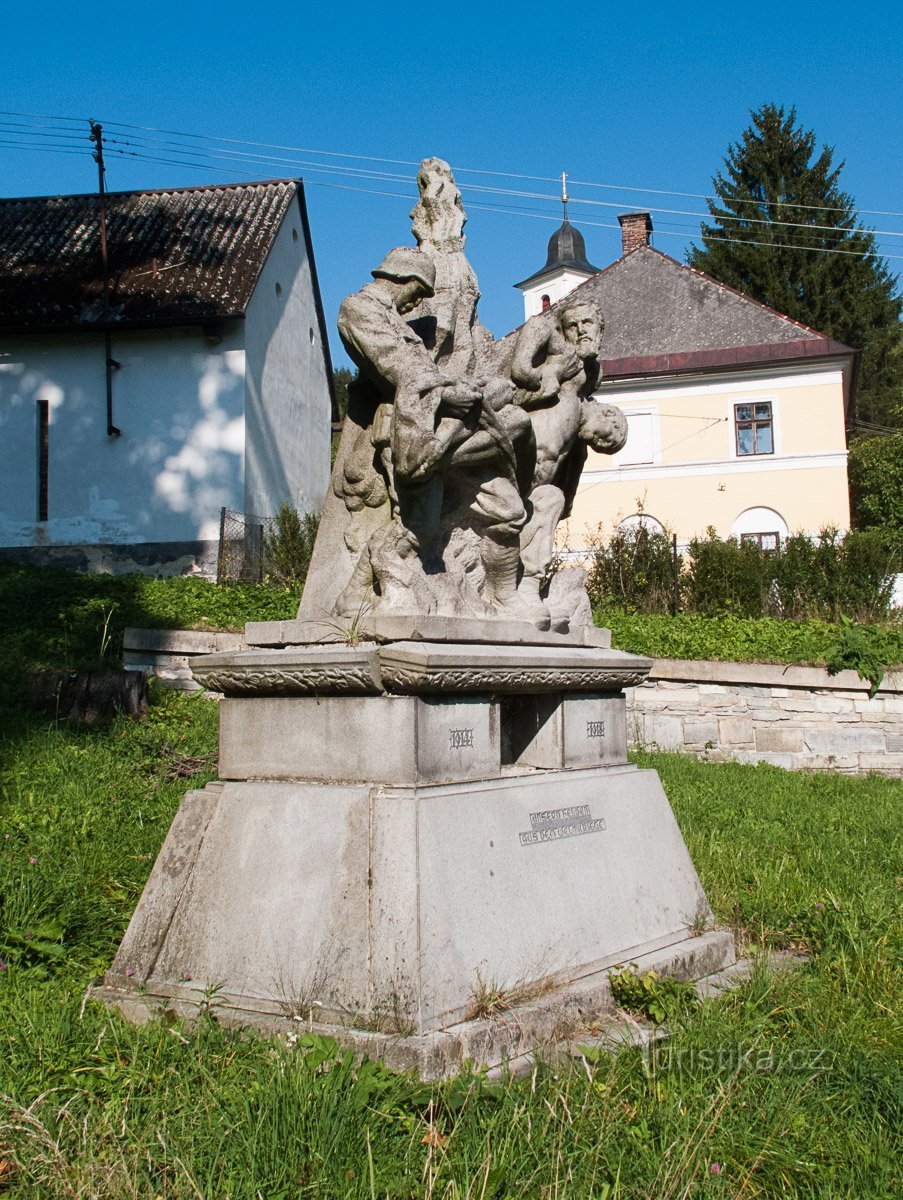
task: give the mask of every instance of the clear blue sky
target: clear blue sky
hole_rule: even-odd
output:
[[[164,135],[112,130],[112,122],[414,163],[432,153],[459,167],[552,178],[565,169],[573,180],[615,185],[609,189],[570,184],[571,198],[603,201],[614,207],[572,204],[571,219],[616,227],[617,211],[652,209],[657,247],[681,259],[695,229],[698,219],[654,209],[704,213],[703,200],[624,187],[705,194],[730,142],[740,136],[750,110],[765,101],[796,105],[799,119],[847,161],[842,180],[861,208],[903,213],[903,4],[881,0],[857,6],[832,2],[733,4],[528,3],[314,4],[276,0],[268,5],[150,2],[11,4],[3,5],[3,64],[0,109],[103,121],[110,136],[161,144]],[[335,351],[335,314],[343,296],[361,285],[388,247],[411,240],[407,214],[416,196],[413,166],[223,145],[225,155],[256,153],[404,176],[401,180],[340,175],[291,162],[241,162],[225,157],[194,166],[108,155],[108,185],[114,190],[301,175],[306,182],[317,264]],[[481,281],[483,321],[499,336],[522,320],[522,297],[510,286],[540,267],[561,207],[554,200],[480,192],[473,185],[556,196],[556,184],[460,171],[468,215],[468,252]],[[22,130],[0,134],[0,167],[0,192],[8,196],[93,190],[97,176],[88,150],[41,152],[23,148],[21,142],[70,148],[88,129],[62,123],[57,141]],[[590,260],[603,267],[620,252],[617,228],[583,226]],[[903,216],[864,215],[871,228],[903,233]],[[184,150],[141,146],[141,154],[187,160]],[[880,236],[883,253],[903,256],[903,237]],[[545,214],[555,221],[498,212],[498,206]],[[399,193],[387,197],[326,184]],[[903,257],[888,262],[903,273]]]

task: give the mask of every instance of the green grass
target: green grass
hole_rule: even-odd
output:
[[[292,1200],[298,1197],[622,1197],[891,1197],[902,1186],[894,1131],[900,1114],[899,1018],[900,782],[784,773],[774,768],[703,764],[677,756],[644,756],[642,763],[659,769],[719,920],[732,923],[750,948],[806,946],[811,965],[778,978],[759,971],[742,990],[679,1015],[669,1044],[649,1057],[633,1050],[572,1071],[538,1068],[532,1078],[491,1083],[478,1073],[430,1087],[372,1064],[356,1065],[328,1042],[301,1037],[294,1046],[225,1030],[207,1016],[193,1030],[166,1019],[135,1029],[83,995],[111,959],[183,791],[209,777],[171,778],[215,749],[215,704],[161,692],[148,720],[85,733],[6,709],[0,763],[0,1025],[0,1195],[13,1199]]]
[[[87,987],[109,965],[183,792],[213,777],[217,713],[214,703],[153,689],[149,718],[86,732],[29,713],[21,703],[20,673],[30,666],[92,663],[125,625],[239,626],[247,619],[292,616],[298,596],[252,587],[221,589],[199,580],[114,579],[2,567],[0,610],[8,634],[0,667],[0,1198],[104,1200],[293,1200],[297,1197],[593,1198],[746,1197],[878,1198],[899,1195],[900,1037],[900,810],[903,782],[786,773],[773,768],[705,764],[673,755],[642,756],[642,763],[659,769],[718,919],[735,927],[746,948],[805,947],[810,965],[781,977],[758,971],[741,991],[677,1013],[670,1042],[650,1055],[632,1051],[569,1071],[539,1067],[532,1078],[492,1083],[476,1072],[433,1087],[347,1058],[331,1042],[300,1037],[293,1046],[225,1030],[209,1015],[191,1029],[166,1019],[136,1029],[84,996]],[[677,632],[669,650],[646,642],[630,648],[689,657],[712,657],[718,632],[737,634],[725,620],[698,625],[710,649],[691,651],[679,631],[690,618],[611,618],[618,645],[660,626]],[[795,637],[791,623],[758,622],[775,659],[780,637]]]
[[[84,576],[51,569],[0,565],[0,624],[6,633],[0,655],[0,697],[16,667],[70,666],[80,668],[96,665],[104,642],[108,658],[119,654],[125,627],[152,628],[241,629],[246,621],[291,619],[296,613],[300,596],[299,588],[283,590],[252,584],[218,585],[196,577],[152,579],[141,576]],[[657,657],[812,663],[822,663],[842,634],[841,626],[817,621],[796,622],[772,619],[630,614],[611,607],[595,610],[596,623],[612,628],[614,647]],[[886,667],[903,662],[903,621],[897,619],[883,625],[862,627],[877,659]]]
[[[102,638],[106,635],[113,656],[121,649],[122,631],[128,626],[147,628],[186,628],[241,629],[247,620],[275,620],[293,617],[297,610],[300,592],[249,584],[218,585],[197,577],[150,578],[142,576],[79,575],[54,569],[0,565],[0,618],[5,634],[0,663],[16,660],[31,666],[90,665],[100,656]]]
[[[614,608],[597,608],[594,613],[596,624],[611,628],[613,647],[654,657],[705,660],[823,664],[843,633],[842,625],[819,621],[794,621],[769,618],[744,618],[728,615],[715,618],[687,614],[669,615],[628,613]],[[886,667],[903,663],[903,621],[896,618],[882,625],[859,626],[878,660]]]

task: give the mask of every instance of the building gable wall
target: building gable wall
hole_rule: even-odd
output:
[[[330,385],[327,353],[323,342],[308,244],[300,207],[295,203],[286,214],[261,274],[246,313],[246,404],[247,438],[244,511],[265,517],[275,515],[284,500],[300,511],[320,510],[325,497],[330,471]]]

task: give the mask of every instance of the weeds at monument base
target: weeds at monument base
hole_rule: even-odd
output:
[[[696,1003],[696,995],[692,984],[669,977],[661,977],[653,970],[641,973],[633,963],[626,968],[610,974],[609,980],[614,1001],[622,1009],[642,1015],[657,1025],[684,1013]]]

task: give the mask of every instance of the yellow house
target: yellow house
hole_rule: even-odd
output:
[[[767,551],[792,532],[816,533],[826,526],[849,529],[845,417],[855,380],[857,352],[672,259],[649,245],[652,223],[648,213],[622,214],[623,255],[606,269],[589,274],[582,237],[567,223],[550,239],[548,265],[522,285],[527,315],[550,304],[555,309],[585,298],[597,302],[605,318],[599,399],[619,406],[628,418],[629,436],[624,450],[611,458],[590,452],[564,538],[571,550],[581,550],[596,536],[639,521],[669,529],[682,543],[712,527],[721,535],[754,540]],[[559,275],[573,277],[575,243],[582,280],[561,298]]]

